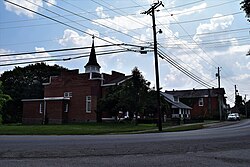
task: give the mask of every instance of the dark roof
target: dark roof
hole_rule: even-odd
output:
[[[108,81],[109,82],[104,82],[104,85],[102,86],[109,85],[118,85],[124,82],[132,77],[132,75],[127,75],[129,76],[121,76],[112,80]]]
[[[181,98],[191,98],[208,97],[218,97],[218,95],[224,95],[225,93],[225,92],[224,88],[213,88],[211,89],[200,89],[184,90],[179,90],[169,91],[165,91],[166,93],[171,94],[175,96],[177,96]]]
[[[179,101],[180,102],[176,102],[172,99],[174,99],[173,95],[167,93],[161,92],[161,94],[167,102],[171,103],[172,104],[172,108],[188,109],[192,109],[192,108],[183,103]]]
[[[89,59],[88,63],[84,66],[86,67],[87,66],[95,66],[102,67],[98,64],[97,60],[94,46],[94,41],[93,39],[92,46]]]

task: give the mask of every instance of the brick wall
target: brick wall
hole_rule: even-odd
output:
[[[41,101],[26,101],[28,102],[23,102],[23,117],[22,122],[25,124],[42,124],[43,116],[42,112],[41,114],[40,111],[40,102],[43,102]]]

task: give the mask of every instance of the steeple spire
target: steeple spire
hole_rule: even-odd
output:
[[[94,34],[93,37],[92,46],[91,50],[88,63],[85,65],[85,72],[88,73],[94,72],[99,73],[100,71],[101,66],[98,64],[95,51],[94,44]]]

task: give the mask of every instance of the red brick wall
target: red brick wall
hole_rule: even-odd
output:
[[[182,100],[183,102],[191,107],[192,107],[191,113],[191,117],[194,118],[213,118],[219,115],[219,107],[218,98],[216,97],[210,97],[210,101],[208,97],[204,97],[203,100],[203,106],[199,106],[199,98],[186,99]],[[210,106],[209,104],[210,102]]]
[[[63,105],[63,101],[61,100],[57,100],[55,101],[46,101],[46,114],[48,119],[48,123],[51,124],[61,124],[62,122]]]
[[[97,104],[98,100],[102,95],[103,90],[101,86],[102,81],[97,79],[95,80],[90,80],[89,77],[90,74],[86,73],[80,74],[78,70],[73,70],[69,71],[65,71],[59,76],[55,76],[50,78],[50,82],[44,86],[44,98],[55,97],[63,97],[65,92],[72,92],[72,96],[69,101],[69,108],[67,113],[64,112],[64,101],[62,100],[46,101],[46,110],[49,123],[55,124],[53,123],[73,122],[77,122],[96,121],[97,117],[96,110],[97,112]],[[32,123],[32,121],[41,123],[43,119],[43,114],[39,114],[39,106],[40,102],[24,102],[24,113],[23,118],[24,122],[28,122]],[[112,71],[112,75],[105,74],[109,80],[112,80],[118,77],[125,76],[124,74]],[[86,96],[91,96],[91,113],[86,113]]]
[[[101,80],[89,80],[89,74],[85,73],[86,74],[78,74],[74,72],[65,72],[62,74],[63,75],[51,80],[52,82],[48,85],[45,86],[45,94],[44,92],[45,97],[62,97],[64,96],[64,92],[72,92],[72,97],[70,98],[69,107],[68,118],[68,122],[75,122],[92,121],[96,121],[96,113],[97,99],[101,97]],[[91,96],[91,113],[86,113],[86,96]]]
[[[23,102],[23,117],[22,122],[25,124],[42,124],[43,116],[43,114],[39,112],[40,106],[40,101],[31,101],[29,102]]]

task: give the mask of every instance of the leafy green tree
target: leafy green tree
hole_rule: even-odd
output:
[[[245,11],[246,15],[247,18],[250,18],[250,1],[248,0],[244,0],[240,3],[241,5],[241,9]],[[247,19],[249,21],[250,23],[250,19]]]
[[[2,83],[0,80],[0,125],[2,122],[2,109],[6,103],[7,102],[12,99],[11,98],[10,96],[3,93],[2,88],[3,90]]]
[[[135,115],[135,122],[137,125],[137,119],[140,114],[145,116],[152,117],[152,118],[156,116],[157,103],[156,98],[156,93],[154,90],[150,89],[150,84],[151,83],[146,80],[136,66],[132,71],[132,78],[128,80],[121,85],[113,87],[108,90],[108,94],[99,101],[99,110],[104,112],[108,112],[112,114],[112,116],[117,116],[119,111],[126,112],[127,112],[128,110],[130,119],[133,119]],[[166,109],[167,104],[163,102],[163,109]]]
[[[241,9],[245,11],[246,15],[246,18],[249,18],[247,19],[250,23],[250,18],[249,20],[250,16],[250,0],[244,0],[240,3],[241,5]],[[249,57],[250,53],[250,49],[247,54]]]
[[[2,114],[4,123],[15,122],[21,122],[22,118],[22,104],[21,99],[43,98],[43,83],[49,82],[50,75],[51,76],[59,75],[61,71],[65,69],[57,65],[51,66],[47,65],[44,63],[38,63],[34,64],[21,68],[22,67],[16,67],[11,71],[7,71],[2,74],[0,79],[2,82],[3,89],[2,89],[4,94],[8,94],[13,100],[7,102],[7,103],[2,110]]]
[[[242,96],[238,95],[236,96],[236,100],[235,104],[236,108],[240,111],[241,114],[243,114],[245,110],[243,103],[244,103]]]

